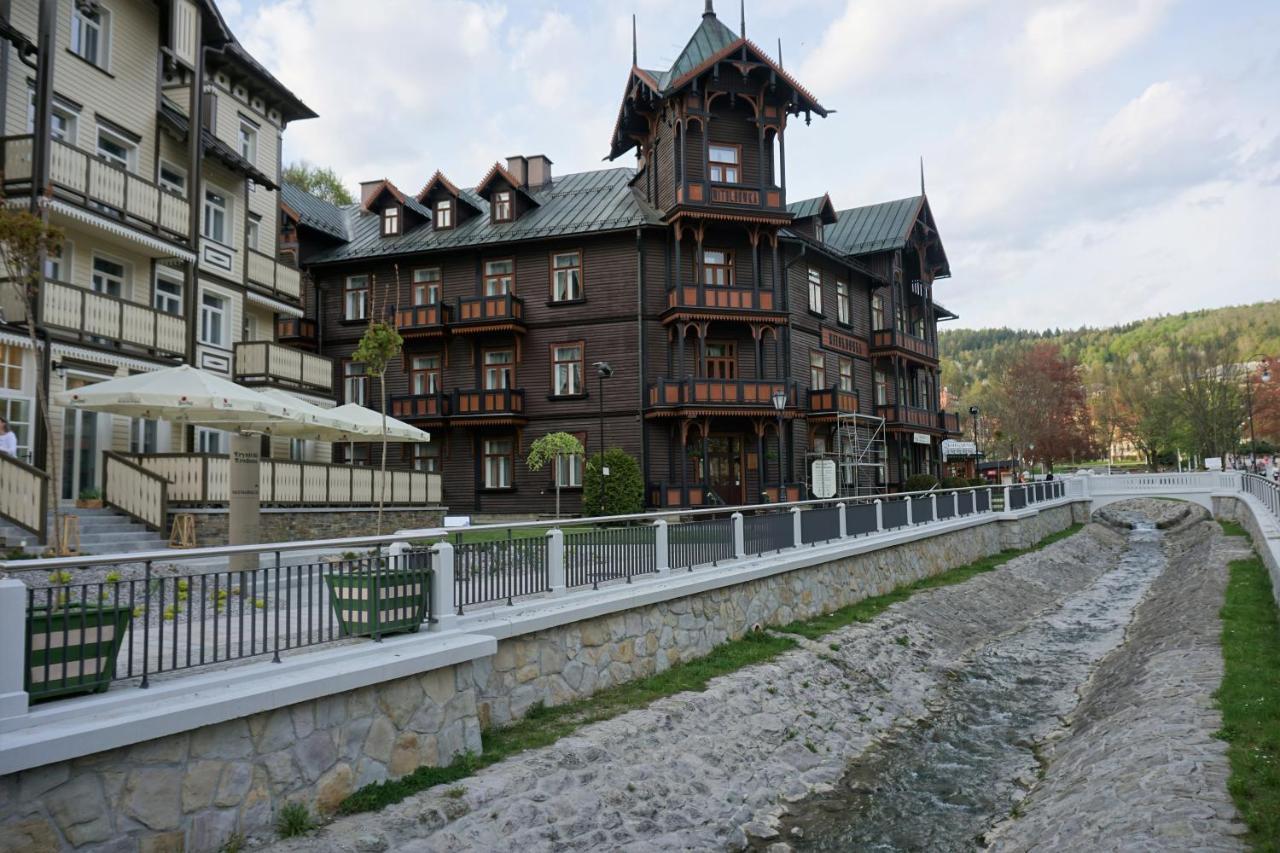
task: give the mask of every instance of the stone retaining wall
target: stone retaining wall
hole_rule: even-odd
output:
[[[376,511],[363,508],[337,508],[321,510],[271,507],[263,509],[260,520],[260,542],[280,542],[375,535]],[[422,509],[388,509],[383,512],[382,532],[441,526],[443,509],[436,507]],[[193,510],[197,541],[200,546],[227,545],[229,515],[225,509],[205,510]],[[172,529],[173,514],[184,510],[177,509],[171,512],[167,529]]]
[[[1212,499],[1214,517],[1235,521],[1245,528],[1251,536],[1255,551],[1268,569],[1274,598],[1280,608],[1280,555],[1274,539],[1269,540],[1254,514],[1235,497],[1214,495]]]
[[[76,850],[215,851],[235,832],[269,839],[277,809],[286,802],[301,801],[320,814],[331,812],[348,793],[365,784],[406,774],[418,766],[445,764],[463,751],[480,751],[480,729],[520,719],[534,703],[561,704],[706,654],[715,646],[756,626],[774,626],[823,613],[1009,548],[1025,547],[1088,516],[1086,503],[1050,508],[1018,521],[1001,520],[731,586],[500,641],[495,656],[131,746],[0,777],[0,851]]]

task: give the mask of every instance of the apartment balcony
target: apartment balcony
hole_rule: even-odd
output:
[[[94,153],[60,140],[52,140],[49,181],[55,200],[67,201],[94,214],[169,240],[184,243],[189,243],[189,204],[186,198],[102,158]],[[11,198],[32,193],[33,178],[33,135],[0,137],[3,147],[3,190]],[[34,191],[44,193],[43,186]]]
[[[950,435],[960,435],[962,431],[960,416],[958,413],[942,411],[938,413],[939,423],[939,428],[944,432]]]
[[[42,286],[39,299],[39,325],[58,338],[83,342],[98,347],[168,358],[183,358],[186,350],[186,324],[183,317],[159,311],[148,306],[62,282],[46,280]],[[9,323],[20,323],[26,320],[26,307],[6,281],[2,286],[6,293],[0,304]]]
[[[509,389],[455,389],[450,400],[449,424],[453,426],[479,426],[493,424],[522,424],[526,422],[523,390]]]
[[[456,316],[450,323],[451,331],[455,334],[476,334],[492,332],[506,332],[523,334],[525,330],[522,299],[510,294],[495,296],[459,298]]]
[[[942,429],[942,413],[930,409],[906,405],[888,404],[876,406],[876,414],[884,419],[888,428],[893,429],[922,430],[936,432]]]
[[[934,364],[938,360],[936,343],[898,329],[877,329],[872,331],[871,350],[873,357],[900,353]]]
[[[251,288],[292,303],[301,303],[301,275],[299,270],[287,264],[279,262],[275,257],[250,248],[246,255],[246,280]]]
[[[315,348],[318,344],[317,323],[310,318],[281,317],[276,320],[276,340],[281,343],[298,345],[308,348]]]
[[[799,403],[799,393],[796,384],[789,380],[761,380],[694,378],[675,380],[663,378],[650,383],[648,390],[648,410],[646,417],[665,417],[704,414],[734,414],[777,417],[773,402],[773,394],[782,390],[788,397],[784,416],[791,417]]]
[[[773,291],[739,287],[707,286],[700,287],[695,284],[685,284],[668,291],[668,306],[663,316],[663,322],[668,324],[685,317],[695,316],[707,319],[737,320],[748,322],[764,320],[777,323],[787,323],[787,315],[775,306]]]
[[[332,359],[270,341],[253,341],[234,344],[234,380],[248,386],[269,386],[333,396],[334,380]]]
[[[442,391],[428,394],[399,395],[391,397],[391,416],[410,422],[424,422],[442,424],[452,409],[450,396]]]
[[[405,307],[395,311],[395,324],[398,331],[406,341],[421,338],[437,338],[443,336],[452,314],[451,307],[444,303]]]
[[[807,390],[807,409],[810,420],[827,420],[836,418],[839,414],[855,414],[859,412],[859,394],[855,391],[844,390],[836,386],[829,388],[811,389]]]
[[[771,214],[791,220],[786,208],[785,197],[780,187],[766,186],[763,191],[757,186],[691,180],[676,186],[677,204],[694,207],[706,207],[721,210],[728,209],[744,213]]]

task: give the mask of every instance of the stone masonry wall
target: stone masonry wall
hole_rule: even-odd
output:
[[[376,512],[367,511],[335,510],[322,512],[289,510],[272,508],[263,511],[260,518],[260,542],[279,542],[375,535]],[[437,527],[442,524],[442,512],[438,509],[384,510],[382,528],[384,532],[414,528]],[[229,515],[226,511],[194,513],[197,542],[199,546],[227,545]],[[173,512],[167,529],[171,529]]]
[[[300,704],[0,778],[0,852],[15,853],[69,849],[127,851],[216,851],[235,833],[272,837],[276,812],[285,802],[302,801],[315,813],[330,814],[347,795],[360,786],[410,772],[418,766],[446,764],[465,751],[480,752],[481,743],[470,662]]]
[[[346,795],[365,784],[403,775],[419,766],[445,764],[464,751],[480,752],[480,730],[520,719],[534,703],[561,704],[707,654],[713,647],[759,626],[774,626],[823,613],[1009,548],[1025,547],[1088,516],[1085,503],[1053,508],[1019,521],[1000,521],[623,612],[500,641],[495,656],[192,731],[0,778],[0,851],[110,850],[115,851],[215,851],[234,833],[269,838],[277,809],[286,802],[301,801],[320,814],[331,813]]]
[[[1246,509],[1237,498],[1223,496],[1212,497],[1214,517],[1235,521],[1243,526],[1252,538],[1255,551],[1268,569],[1274,598],[1280,608],[1280,564],[1274,551],[1267,546],[1266,536],[1251,512]]]

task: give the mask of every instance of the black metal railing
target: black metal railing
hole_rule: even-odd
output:
[[[876,504],[869,502],[856,502],[847,504],[845,508],[846,518],[846,533],[851,536],[873,533],[877,531]]]
[[[1008,492],[1007,510],[1015,510],[1025,508],[1028,502],[1027,491],[1027,487],[1023,485],[1009,487]]]
[[[744,550],[747,555],[755,555],[779,551],[788,548],[794,547],[794,530],[793,513],[789,511],[778,511],[745,516],[743,520]]]
[[[959,515],[964,516],[973,514],[976,497],[976,492],[961,492],[958,496],[957,503]]]
[[[898,499],[888,499],[882,504],[883,522],[884,529],[892,529],[905,526],[908,522],[908,505],[911,498],[902,498]]]
[[[976,512],[988,512],[992,507],[992,492],[990,488],[985,488],[975,492],[976,504]]]
[[[933,521],[932,498],[928,495],[922,495],[912,499],[911,508],[911,522],[916,525]]]
[[[813,544],[837,539],[840,535],[840,508],[836,506],[810,509],[801,513],[801,535],[803,544]]]
[[[518,598],[548,591],[550,587],[547,557],[547,543],[545,535],[514,537],[509,529],[508,538],[483,541],[464,541],[462,534],[455,534],[454,568],[455,602],[459,615],[469,605],[501,601],[511,604]]]
[[[668,533],[669,564],[671,568],[692,568],[697,565],[713,564],[734,558],[733,524],[732,519],[727,517],[701,520],[669,525]]]
[[[590,586],[597,590],[601,581],[625,579],[628,584],[634,576],[656,572],[656,529],[651,525],[622,527],[602,527],[564,533],[564,556],[566,588]]]
[[[953,496],[954,493],[939,495],[936,504],[937,520],[944,520],[954,517],[957,513],[956,500]]]

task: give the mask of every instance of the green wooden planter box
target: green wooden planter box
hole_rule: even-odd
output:
[[[416,633],[428,615],[430,574],[429,568],[385,571],[358,570],[348,573],[325,574],[331,606],[340,623],[344,636],[378,635],[407,631]]]
[[[71,694],[105,691],[114,676],[117,657],[132,616],[132,610],[126,606],[83,604],[75,602],[63,605],[35,606],[28,608],[26,639],[28,668],[25,674],[25,687],[33,701]]]

